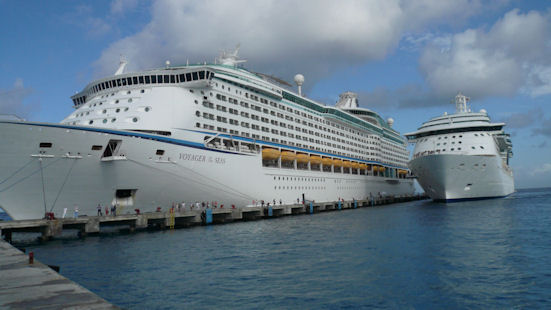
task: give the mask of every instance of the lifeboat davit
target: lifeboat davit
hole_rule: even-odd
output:
[[[266,148],[262,150],[262,158],[266,160],[276,160],[280,158],[281,153],[279,150],[270,148]]]
[[[281,154],[281,160],[284,161],[294,161],[296,158],[296,154],[294,152],[288,151],[282,151]]]

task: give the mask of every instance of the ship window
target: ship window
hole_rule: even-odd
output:
[[[132,80],[133,84],[138,84],[138,78],[136,77],[132,77]]]
[[[102,150],[102,145],[93,145],[91,148],[91,150],[97,151]]]
[[[128,111],[129,109],[127,106],[124,110],[124,111]]]
[[[103,123],[107,123],[107,119],[103,119]]]
[[[205,72],[204,71],[200,71],[199,74],[199,79],[204,79],[205,77],[204,76]]]
[[[144,84],[144,77],[143,76],[139,76],[138,78],[137,76],[139,83],[139,84]],[[138,83],[134,83],[137,84],[138,84]]]
[[[152,84],[156,84],[157,83],[157,79],[156,75],[152,75],[151,78],[151,82]]]
[[[170,83],[176,83],[175,76],[176,75],[171,75],[170,78]]]
[[[473,146],[470,148],[475,149],[475,147]]]
[[[89,124],[93,124],[93,120],[91,120],[90,119]]]
[[[193,76],[193,80],[198,80],[198,73],[197,72],[193,72],[192,74]]]
[[[115,122],[116,120],[116,118],[114,118],[110,120],[112,121],[110,122]]]
[[[164,75],[164,83],[170,83],[170,79],[169,75]]]
[[[132,78],[131,77],[127,77],[127,85],[132,85],[133,83],[132,82]]]
[[[39,145],[40,148],[50,148],[52,147],[52,143],[48,142],[41,142]]]
[[[129,98],[128,101],[128,103],[131,103],[132,102],[132,98]]]
[[[164,83],[163,82],[163,76],[161,75],[157,75],[157,80],[158,84]]]
[[[120,112],[120,109],[118,107],[115,112],[118,113]]]
[[[145,82],[146,84],[150,84],[150,76],[145,76]]]
[[[474,136],[478,136],[479,135],[475,133]]]
[[[102,113],[105,114],[106,112],[106,110],[103,110]]]
[[[180,82],[184,82],[185,81],[184,74],[180,74],[179,76]]]
[[[157,149],[156,151],[156,155],[160,156],[164,155],[165,151],[160,149]]]
[[[191,73],[186,73],[186,81],[191,81],[192,80],[192,76]]]
[[[137,122],[138,120],[139,119],[135,117],[131,120],[134,122]]]
[[[484,149],[484,147],[482,146],[479,147],[482,149]]]

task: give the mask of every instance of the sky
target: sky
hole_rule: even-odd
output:
[[[414,131],[429,118],[456,110],[452,100],[459,91],[471,98],[471,108],[475,111],[486,109],[493,121],[507,123],[506,130],[512,137],[514,156],[511,161],[517,188],[551,187],[551,8],[551,1],[465,0],[446,1],[436,0],[403,1],[395,0],[334,1],[324,0],[266,0],[140,1],[136,0],[90,1],[16,1],[0,0],[0,114],[14,114],[32,121],[59,122],[73,110],[70,96],[81,90],[92,80],[113,75],[122,55],[127,59],[129,71],[163,67],[167,59],[173,64],[213,62],[222,50],[229,50],[240,44],[240,57],[247,60],[244,65],[248,70],[270,74],[291,82],[298,72],[305,76],[303,90],[306,96],[328,105],[334,105],[340,93],[350,91],[358,93],[360,105],[395,121],[393,127],[401,133]]]

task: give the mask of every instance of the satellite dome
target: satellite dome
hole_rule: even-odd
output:
[[[303,75],[301,74],[297,74],[294,76],[294,80],[297,85],[301,86],[303,84],[305,79]]]
[[[388,125],[392,127],[394,122],[393,118],[388,118],[387,121]]]
[[[482,109],[478,112],[485,114],[487,114],[487,111],[484,109]]]

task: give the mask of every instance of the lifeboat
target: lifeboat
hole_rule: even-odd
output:
[[[323,165],[325,166],[329,166],[333,165],[333,160],[331,158],[327,158],[325,156],[322,160]]]
[[[343,167],[347,168],[351,168],[352,167],[352,163],[349,161],[345,161],[347,160],[343,161]]]
[[[281,160],[284,161],[294,161],[296,157],[296,154],[294,152],[286,151],[282,151],[281,154]]]
[[[359,169],[361,165],[359,163],[355,162],[352,163],[352,168],[355,169]]]
[[[342,167],[343,165],[343,161],[339,159],[334,159],[333,161],[333,165],[336,167]]]
[[[310,156],[310,163],[313,164],[321,164],[322,162],[322,158],[319,156]]]
[[[380,166],[379,168],[379,172],[385,172],[386,169],[384,168],[386,167]]]
[[[309,155],[305,154],[297,154],[296,157],[297,163],[308,163],[310,159]]]
[[[368,168],[368,165],[364,164],[359,164],[359,168],[365,170],[369,169]]]
[[[262,151],[262,158],[266,160],[276,160],[280,157],[281,153],[281,152],[276,149],[268,148],[264,148]]]

